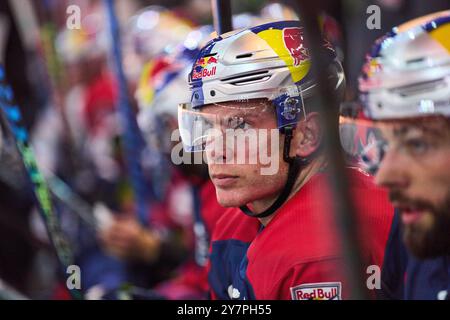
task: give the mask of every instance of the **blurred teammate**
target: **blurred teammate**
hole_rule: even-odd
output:
[[[79,91],[71,90],[70,95],[74,97],[68,101],[68,118],[73,119],[73,115],[80,115],[80,121],[71,121],[70,128],[74,136],[80,137],[78,143],[82,145],[84,153],[78,154],[77,163],[80,167],[80,172],[70,172],[71,177],[77,187],[77,191],[94,204],[93,209],[97,226],[96,231],[82,226],[79,237],[80,248],[77,261],[83,271],[82,276],[83,289],[87,291],[87,299],[110,298],[115,299],[120,298],[118,293],[124,284],[130,284],[142,287],[148,287],[168,277],[168,275],[184,256],[184,251],[179,244],[177,232],[168,228],[163,231],[150,230],[138,223],[133,213],[133,206],[121,149],[120,138],[122,134],[116,107],[117,99],[116,85],[107,67],[106,61],[108,44],[105,40],[105,24],[97,21],[95,15],[88,15],[84,18],[83,28],[79,30],[64,30],[58,38],[57,45],[59,54],[67,59],[68,64],[83,71],[83,90]],[[101,249],[96,243],[100,237]],[[47,125],[47,130],[54,130]]]
[[[142,227],[131,221],[118,220],[104,236],[105,245],[114,250],[120,249],[122,257],[126,258],[138,248],[139,239],[154,233],[161,235],[173,229],[177,229],[183,247],[189,251],[189,257],[172,274],[172,278],[159,284],[153,289],[163,297],[169,299],[207,299],[208,288],[206,266],[210,237],[219,214],[224,209],[217,204],[214,187],[208,178],[207,167],[203,165],[185,164],[172,164],[171,153],[175,145],[171,140],[171,136],[177,129],[177,108],[179,103],[189,98],[187,75],[194,58],[198,52],[199,43],[212,32],[209,27],[201,27],[191,32],[182,44],[175,48],[171,54],[162,53],[145,65],[135,94],[140,108],[138,122],[147,143],[142,156],[143,166],[154,182],[158,198],[152,205],[152,229]],[[156,237],[156,242],[148,244],[146,251],[140,253],[144,256],[153,252],[153,262],[171,250],[162,243],[160,237]]]
[[[229,208],[218,221],[212,238],[209,279],[213,299],[342,299],[350,295],[344,274],[343,258],[333,218],[333,205],[329,200],[331,194],[327,182],[327,161],[321,151],[322,137],[315,82],[310,73],[310,56],[298,21],[280,21],[266,24],[220,36],[208,43],[199,54],[190,74],[191,102],[179,107],[179,123],[182,139],[186,149],[190,151],[205,151],[211,178],[216,188],[217,199],[221,205]],[[354,169],[347,169],[358,212],[366,263],[381,265],[393,211],[389,205],[385,194],[374,186],[369,177]],[[329,42],[323,39],[323,50],[327,51],[329,78],[337,96],[341,97],[345,86],[342,68]]]
[[[357,127],[368,132],[370,136],[363,150],[362,162],[376,173],[376,183],[388,189],[391,201],[399,213],[401,225],[394,229],[385,261],[386,266],[383,278],[385,296],[393,298],[418,299],[449,299],[450,279],[450,173],[448,169],[450,158],[450,10],[419,18],[394,28],[392,32],[377,42],[368,58],[360,82],[365,119],[357,121]],[[399,240],[401,236],[408,250],[407,259]]]

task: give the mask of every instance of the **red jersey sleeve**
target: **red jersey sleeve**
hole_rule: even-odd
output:
[[[342,267],[342,260],[337,258],[331,258],[312,262],[297,264],[292,267],[275,283],[270,296],[282,300],[340,300],[348,297],[347,287]]]

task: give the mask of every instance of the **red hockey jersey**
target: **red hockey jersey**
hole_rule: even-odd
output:
[[[348,281],[345,274],[345,266],[338,231],[336,225],[328,179],[325,173],[319,173],[313,177],[290,199],[278,210],[272,220],[263,228],[258,219],[247,217],[238,209],[230,209],[219,219],[212,239],[209,278],[213,298],[222,299],[288,299],[299,300],[322,299],[340,299],[349,297]],[[365,270],[370,265],[382,266],[385,248],[393,218],[393,210],[384,191],[373,184],[371,177],[355,169],[348,169],[351,190],[357,215],[360,244],[362,250]]]

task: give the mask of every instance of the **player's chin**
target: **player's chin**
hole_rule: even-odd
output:
[[[239,188],[229,188],[225,189],[216,186],[216,193],[218,202],[221,206],[226,207],[239,207],[247,204],[251,202],[252,198],[248,191],[249,190],[243,190]]]
[[[415,226],[411,225],[412,226],[404,226],[404,233],[403,237],[406,245],[413,255],[419,258],[423,258],[428,255],[429,249],[427,244],[425,244],[425,239],[429,237],[428,232],[419,229]]]
[[[450,253],[449,249],[450,243],[448,235],[448,231],[443,230],[439,224],[440,222],[436,220],[434,215],[428,211],[424,216],[424,220],[428,220],[426,224],[425,222],[420,223],[416,223],[408,225],[404,225],[404,240],[406,245],[412,254],[418,258],[423,259],[433,258],[441,255]]]

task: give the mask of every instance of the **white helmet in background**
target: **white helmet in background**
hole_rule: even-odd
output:
[[[417,19],[393,29],[391,33],[379,40],[368,57],[359,81],[359,85],[366,115],[372,119],[391,119],[441,114],[445,116],[450,116],[450,11],[444,11]]]
[[[161,6],[152,5],[141,10],[129,19],[123,30],[124,64],[128,79],[135,81],[138,79],[144,64],[158,55],[164,53],[168,53],[185,40],[188,35],[193,29],[193,24],[188,20],[178,17],[171,11]]]
[[[149,59],[162,52],[174,47],[183,42],[194,27],[190,21],[179,17],[164,7],[156,6],[150,6],[141,10],[135,15],[131,17],[125,29],[125,43],[135,50],[137,54],[141,55]]]
[[[166,153],[170,151],[170,132],[166,132],[167,126],[165,122],[172,121],[176,124],[177,119],[178,105],[190,99],[190,94],[188,82],[188,75],[191,69],[192,64],[199,52],[199,48],[208,41],[213,30],[211,26],[204,26],[195,29],[190,32],[185,39],[174,48],[171,53],[163,53],[151,60],[144,66],[135,95],[139,107],[138,124],[148,143]]]
[[[359,79],[360,101],[344,108],[340,126],[342,146],[358,165],[368,172],[373,174],[377,171],[386,151],[387,145],[381,130],[401,120],[419,119],[423,121],[436,121],[435,117],[450,118],[450,11],[443,11],[412,20],[395,28],[389,33],[377,41],[369,54]]]

